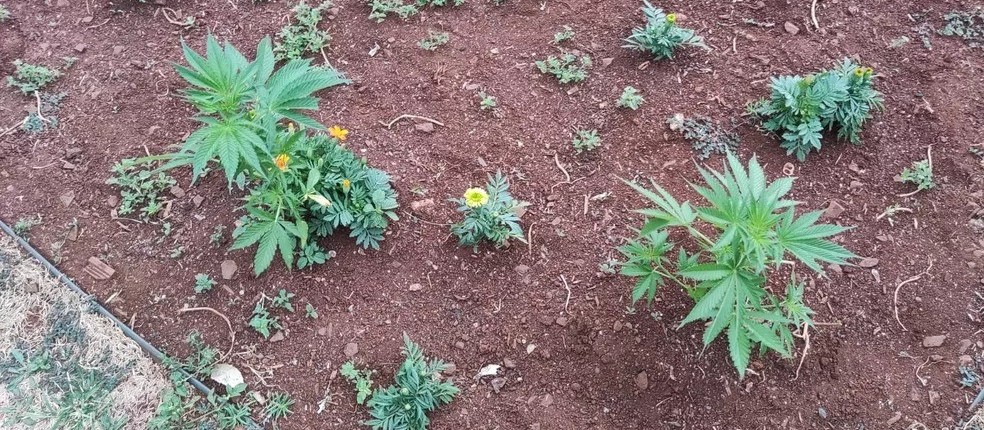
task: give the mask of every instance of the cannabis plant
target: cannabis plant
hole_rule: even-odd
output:
[[[451,381],[442,381],[442,373],[451,367],[445,362],[435,359],[427,360],[419,346],[412,342],[404,332],[402,353],[405,359],[395,377],[395,384],[385,388],[378,388],[372,391],[367,403],[372,418],[364,423],[376,430],[425,430],[431,422],[427,415],[440,406],[450,403],[460,391]],[[371,371],[359,371],[349,362],[342,366],[342,375],[357,385],[359,399],[365,400],[371,386]]]
[[[933,179],[933,171],[931,162],[927,160],[913,161],[911,168],[904,168],[900,175],[899,180],[904,183],[911,183],[917,186],[917,191],[923,191],[935,187],[936,185]]]
[[[872,117],[871,110],[882,109],[883,96],[873,88],[874,77],[872,68],[860,66],[850,59],[844,59],[836,68],[807,76],[782,76],[772,79],[770,86],[772,93],[770,99],[763,99],[750,105],[749,112],[761,118],[765,129],[781,136],[781,146],[802,162],[811,151],[819,151],[824,130],[837,129],[837,138],[849,141],[853,144],[860,144],[860,132],[865,121]]]
[[[495,176],[489,175],[485,188],[469,188],[464,194],[463,198],[451,200],[458,205],[458,211],[464,214],[464,220],[451,226],[451,231],[458,237],[460,246],[472,246],[477,251],[478,244],[484,240],[491,242],[498,248],[504,246],[511,239],[515,239],[525,243],[524,232],[519,224],[520,214],[529,203],[514,200],[508,190],[509,186],[507,179],[501,172],[497,172]]]
[[[131,159],[124,159],[112,167],[113,176],[106,180],[107,184],[114,185],[120,189],[121,198],[116,215],[125,216],[135,213],[139,213],[140,218],[146,221],[155,216],[164,209],[163,193],[176,185],[176,181],[164,172],[156,171],[152,162],[141,162]]]
[[[16,88],[23,94],[30,94],[41,89],[54,82],[62,74],[57,70],[40,65],[35,65],[23,62],[22,60],[15,60],[13,63],[16,69],[13,76],[7,76],[7,85]]]
[[[626,86],[616,102],[617,107],[627,108],[633,110],[637,110],[644,101],[644,97],[640,95],[638,90],[631,86]]]
[[[327,45],[331,38],[327,31],[319,30],[318,26],[322,19],[322,14],[333,5],[328,1],[324,1],[315,7],[311,7],[303,0],[292,9],[296,23],[283,27],[278,36],[279,40],[274,48],[274,53],[277,60],[289,59],[293,60],[300,59],[306,54],[317,54]]]
[[[544,60],[534,62],[541,73],[552,75],[562,84],[584,81],[588,75],[588,69],[592,66],[592,61],[590,56],[586,54],[581,55],[580,57],[571,53],[565,53],[558,57],[550,55]]]
[[[572,145],[576,152],[576,153],[589,152],[594,150],[600,147],[602,143],[600,136],[598,134],[597,130],[577,130],[572,141]]]
[[[676,22],[677,18],[675,14],[667,14],[661,9],[655,7],[647,1],[644,1],[643,11],[646,21],[644,26],[634,28],[630,36],[626,40],[624,47],[650,53],[656,59],[672,58],[675,51],[682,46],[694,46],[709,49],[704,43],[702,38],[696,35],[693,30],[678,26]]]
[[[688,201],[680,203],[668,192],[653,182],[655,192],[630,182],[625,182],[649,200],[655,207],[639,210],[647,219],[637,237],[618,249],[626,257],[620,273],[638,279],[631,295],[633,304],[644,298],[651,304],[660,287],[669,282],[680,285],[696,303],[680,326],[697,321],[708,321],[702,337],[705,347],[726,331],[731,360],[740,375],[744,376],[754,345],[762,352],[773,351],[790,358],[794,347],[792,332],[804,324],[811,324],[809,308],[802,301],[802,286],[794,279],[780,296],[767,287],[767,277],[791,257],[817,272],[822,271],[821,262],[844,264],[856,255],[827,239],[848,229],[837,225],[817,224],[822,210],[796,216],[797,202],[785,198],[792,188],[794,178],[784,177],[769,183],[762,168],[753,156],[747,168],[729,152],[724,172],[698,168],[706,184],[692,186],[695,192],[706,200],[708,205],[695,207]],[[690,251],[670,241],[671,230],[680,230],[692,238],[695,247]]]

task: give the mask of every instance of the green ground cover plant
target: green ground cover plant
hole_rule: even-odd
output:
[[[173,178],[164,172],[156,171],[154,163],[150,161],[140,162],[133,159],[124,159],[112,167],[113,176],[105,182],[120,189],[121,197],[120,202],[117,208],[117,215],[126,216],[137,213],[142,220],[148,221],[160,213],[164,208],[163,194],[178,183]]]
[[[309,5],[303,0],[293,8],[295,23],[289,24],[282,28],[278,36],[278,40],[274,48],[274,53],[277,60],[300,59],[308,54],[319,54],[323,48],[327,46],[331,38],[327,31],[317,28],[322,20],[322,14],[333,6],[330,1],[324,1],[314,7]]]
[[[61,76],[61,72],[56,69],[52,69],[41,65],[30,64],[18,59],[13,62],[16,69],[13,76],[7,76],[7,85],[15,88],[25,95],[33,93],[42,89],[55,81]]]
[[[873,87],[875,76],[871,68],[861,66],[846,58],[834,68],[804,77],[800,76],[782,76],[772,78],[770,86],[772,94],[769,99],[763,99],[749,105],[748,111],[762,120],[762,125],[767,131],[778,134],[782,138],[781,147],[802,162],[811,151],[820,151],[824,130],[837,130],[837,138],[856,144],[861,144],[860,133],[866,120],[872,118],[872,111],[883,109],[883,96]]]
[[[476,251],[479,244],[484,241],[490,242],[497,248],[503,247],[511,240],[516,240],[525,243],[523,230],[519,223],[520,219],[520,214],[528,204],[514,199],[509,192],[509,184],[507,179],[500,171],[493,176],[489,175],[487,183],[484,188],[470,188],[466,190],[463,197],[451,200],[458,205],[457,210],[465,216],[463,220],[451,226],[451,230],[459,239],[459,246],[472,246]]]
[[[541,73],[553,76],[562,84],[582,82],[588,77],[588,70],[592,65],[592,60],[590,56],[586,54],[578,55],[571,53],[564,53],[558,57],[552,55],[543,60],[535,61],[535,65]]]
[[[430,420],[427,415],[438,407],[450,403],[460,391],[450,380],[443,380],[441,373],[447,371],[450,367],[447,363],[436,359],[427,360],[419,346],[412,342],[404,332],[402,354],[406,357],[395,376],[394,385],[372,389],[371,371],[356,369],[352,361],[343,365],[341,374],[356,386],[358,403],[365,401],[370,410],[371,419],[364,423],[375,430],[423,430],[429,426]]]
[[[194,290],[196,294],[201,294],[209,291],[218,283],[205,273],[200,273],[195,276]]]
[[[734,128],[727,130],[717,124],[709,118],[703,116],[687,117],[681,114],[677,114],[672,117],[668,118],[667,122],[671,130],[682,133],[684,137],[691,145],[692,149],[696,152],[699,159],[705,160],[715,153],[723,155],[727,153],[736,151],[740,143],[740,139]]]
[[[638,210],[647,219],[636,237],[618,249],[625,259],[620,274],[638,279],[631,295],[633,304],[644,298],[651,304],[660,288],[668,282],[680,285],[696,303],[679,326],[699,321],[707,321],[702,340],[705,347],[725,332],[732,363],[743,378],[754,347],[763,353],[771,351],[790,358],[794,347],[793,331],[811,323],[811,311],[803,302],[803,284],[792,277],[784,293],[775,293],[766,287],[769,274],[774,274],[789,256],[816,272],[823,272],[820,263],[846,264],[855,254],[828,239],[844,231],[846,227],[816,223],[824,211],[816,211],[796,216],[797,202],[784,198],[792,189],[794,178],[784,177],[768,183],[762,168],[753,156],[747,168],[730,152],[724,170],[720,172],[698,167],[705,185],[691,185],[695,192],[706,200],[708,205],[695,207],[688,201],[681,203],[659,185],[652,183],[655,192],[631,182],[625,182],[646,198],[654,207]],[[680,230],[692,239],[697,248],[691,251],[670,241],[670,230]]]
[[[577,130],[572,140],[572,145],[576,153],[580,154],[584,152],[590,152],[595,150],[601,146],[602,142],[597,130]]]
[[[696,34],[693,30],[682,27],[677,24],[677,15],[672,13],[667,14],[661,9],[655,7],[645,0],[642,10],[647,23],[643,26],[634,28],[630,36],[626,39],[624,47],[649,53],[656,59],[672,59],[675,51],[681,47],[688,46],[700,47],[705,49],[709,49],[704,43],[702,38]]]
[[[899,178],[902,183],[910,183],[916,185],[918,191],[928,190],[936,186],[933,177],[933,170],[931,161],[927,159],[913,162],[911,166],[903,169]]]
[[[644,98],[637,89],[631,86],[626,86],[616,102],[618,107],[636,110],[641,106],[644,101]]]
[[[447,44],[450,40],[450,33],[431,30],[428,31],[428,36],[422,39],[418,43],[418,45],[421,49],[429,51],[434,51],[441,46]]]

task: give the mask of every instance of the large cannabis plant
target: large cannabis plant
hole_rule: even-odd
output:
[[[782,139],[781,147],[801,161],[812,151],[820,151],[823,131],[837,128],[837,137],[859,145],[861,128],[866,120],[872,117],[871,110],[882,108],[883,99],[881,94],[873,88],[873,70],[859,65],[849,59],[845,59],[834,69],[803,77],[799,76],[781,76],[771,80],[771,99],[763,99],[750,105],[749,112],[764,119],[763,127],[767,130],[779,134]]]
[[[486,239],[497,247],[503,247],[510,239],[515,239],[525,243],[524,232],[519,224],[520,213],[529,203],[514,200],[508,190],[509,184],[506,178],[501,172],[497,172],[495,176],[489,175],[485,188],[469,188],[460,199],[451,200],[458,205],[458,211],[464,214],[464,219],[460,222],[452,225],[451,230],[458,237],[460,246],[473,246],[476,250],[479,243]]]
[[[450,403],[460,390],[449,380],[442,380],[441,373],[449,369],[450,365],[438,359],[427,360],[419,346],[412,342],[404,332],[402,353],[405,359],[395,377],[395,384],[388,387],[371,390],[371,371],[356,369],[350,361],[342,366],[342,375],[356,386],[359,405],[368,397],[367,405],[370,409],[371,419],[364,423],[376,430],[426,430],[430,422],[427,414],[440,406]]]
[[[644,298],[651,303],[660,287],[669,281],[682,286],[696,303],[680,326],[699,320],[709,320],[702,337],[705,347],[726,330],[731,360],[742,377],[746,371],[753,346],[757,345],[762,352],[774,351],[785,357],[791,357],[794,329],[811,323],[811,310],[802,303],[803,285],[791,281],[783,298],[766,289],[767,277],[790,255],[814,271],[821,272],[820,262],[843,264],[855,254],[826,239],[847,229],[836,225],[816,224],[823,211],[810,212],[796,217],[795,208],[798,203],[784,198],[792,188],[793,178],[784,177],[768,183],[762,168],[753,156],[746,169],[734,155],[729,153],[724,173],[699,168],[707,186],[694,185],[693,189],[708,202],[708,206],[694,207],[687,201],[681,203],[654,182],[656,193],[633,183],[626,183],[651,201],[656,207],[639,210],[647,219],[637,238],[618,249],[626,258],[620,273],[639,279],[632,291],[633,303]],[[670,229],[682,230],[694,239],[697,248],[692,253],[668,240]],[[678,249],[675,261],[671,261],[671,250]]]
[[[650,53],[657,59],[672,58],[675,50],[682,46],[694,46],[709,49],[704,43],[702,38],[696,35],[694,31],[680,26],[676,22],[677,18],[675,14],[667,14],[661,9],[655,7],[646,0],[642,9],[646,19],[646,25],[634,28],[631,35],[627,38],[624,47]]]

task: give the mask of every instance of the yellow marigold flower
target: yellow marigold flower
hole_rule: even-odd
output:
[[[343,191],[347,193],[350,189],[351,185],[351,183],[350,179],[346,178],[341,181],[341,186],[342,184]]]
[[[667,22],[671,24],[675,23],[677,16],[673,13],[671,13],[666,15],[666,22]]]
[[[866,68],[862,67],[858,67],[860,68],[855,69],[854,74],[859,78],[864,76],[866,72]]]
[[[290,158],[287,154],[281,154],[273,159],[275,165],[280,171],[285,172],[287,171]]]
[[[480,188],[468,188],[464,194],[465,204],[469,207],[473,208],[477,208],[482,206],[488,203],[489,199],[489,195],[484,189]]]
[[[865,75],[867,76],[871,76],[873,73],[873,68],[869,67],[867,67],[865,71]]]
[[[348,133],[349,135],[349,130],[348,130],[336,125],[334,125],[328,129],[329,135],[332,137],[337,139],[344,142],[347,138]]]

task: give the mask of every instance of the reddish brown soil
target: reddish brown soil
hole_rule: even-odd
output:
[[[192,108],[175,96],[184,85],[172,70],[182,36],[199,48],[208,30],[247,50],[283,25],[290,3],[174,1],[172,7],[197,16],[199,26],[186,32],[166,21],[156,6],[104,2],[7,0],[15,20],[0,25],[0,71],[9,74],[13,58],[52,64],[64,55],[80,58],[55,87],[67,93],[59,130],[36,136],[17,134],[0,139],[0,216],[7,222],[40,213],[45,223],[32,231],[31,241],[91,292],[154,344],[180,355],[185,334],[196,329],[221,350],[229,347],[225,324],[208,313],[178,315],[181,306],[211,306],[232,318],[236,339],[237,365],[278,366],[265,382],[289,393],[299,403],[282,428],[354,428],[367,413],[355,405],[349,384],[329,377],[345,359],[343,345],[358,342],[358,359],[384,371],[377,379],[386,382],[397,365],[400,333],[408,332],[429,354],[455,362],[463,394],[433,417],[434,429],[891,428],[887,421],[900,411],[899,429],[917,421],[939,429],[965,416],[969,391],[956,384],[960,340],[982,341],[974,321],[983,261],[972,254],[984,244],[967,223],[982,203],[982,169],[966,150],[980,141],[984,56],[959,41],[933,36],[933,51],[924,49],[907,14],[929,9],[930,22],[938,26],[943,12],[968,5],[963,2],[871,1],[820,1],[818,33],[809,24],[809,1],[769,1],[757,10],[753,2],[673,1],[661,5],[686,15],[685,22],[706,36],[714,52],[689,51],[675,59],[640,67],[647,57],[620,47],[622,38],[641,20],[638,1],[511,1],[502,8],[477,0],[458,8],[426,11],[409,21],[369,22],[364,1],[343,1],[329,27],[334,40],[327,54],[332,63],[355,80],[355,85],[324,91],[320,120],[351,128],[350,147],[393,175],[404,207],[381,252],[363,252],[342,236],[326,243],[339,257],[309,272],[275,267],[257,280],[249,275],[252,254],[213,247],[207,239],[216,225],[233,226],[238,198],[214,174],[202,186],[188,187],[188,171],[176,174],[189,195],[172,200],[173,235],[160,242],[159,226],[110,219],[108,169],[120,158],[164,152],[195,127]],[[758,373],[739,381],[721,341],[702,352],[698,325],[675,329],[691,303],[683,293],[667,287],[655,307],[663,316],[656,321],[642,305],[634,316],[626,313],[629,278],[597,276],[597,268],[640,220],[629,211],[644,204],[618,178],[652,177],[675,193],[689,195],[685,181],[697,178],[689,146],[664,126],[674,112],[724,118],[741,116],[745,103],[765,95],[769,75],[810,72],[853,54],[880,74],[878,86],[886,95],[886,109],[867,125],[862,146],[832,143],[797,167],[794,197],[817,209],[836,199],[847,211],[835,221],[857,227],[843,235],[843,244],[861,256],[878,258],[879,283],[869,269],[853,268],[812,280],[806,296],[820,321],[797,379],[797,361],[767,356],[754,363]],[[498,168],[510,174],[516,196],[533,203],[523,221],[533,245],[476,254],[456,246],[444,224],[457,218],[449,199]],[[555,53],[551,35],[565,23],[577,30],[575,45],[593,54],[597,65],[574,93],[532,70],[531,61]],[[256,296],[284,288],[296,293],[295,306],[311,301],[322,316],[282,315],[288,338],[276,344],[265,341],[246,326]],[[743,124],[742,156],[758,155],[773,178],[791,161],[774,140]],[[893,180],[903,167],[923,157],[931,144],[938,188],[905,199],[897,196],[912,189]],[[239,262],[237,278],[201,297],[192,293],[193,276],[201,271],[217,277],[223,259]],[[605,145],[596,155],[575,157],[568,144],[573,127],[600,129]],[[0,92],[0,124],[15,124],[34,101],[8,90]],[[472,379],[480,366],[514,360],[502,393]],[[389,130],[378,124],[404,113],[430,116],[446,123],[429,135],[402,121]],[[648,102],[636,113],[616,109],[613,102],[626,84],[640,88]],[[95,254],[119,270],[110,281],[95,281],[81,272],[87,258]],[[415,47],[430,28],[453,32],[451,43],[430,54]],[[478,111],[475,84],[498,98],[501,118]],[[930,259],[933,270],[898,293],[899,325],[892,313],[895,284],[925,270]],[[913,209],[891,223],[874,218],[892,203]],[[334,403],[321,416],[314,412],[329,383]],[[942,348],[923,349],[923,336],[947,334]],[[434,198],[436,207],[411,214],[411,201]],[[77,241],[65,240],[68,224],[76,218],[82,232]],[[742,24],[743,17],[778,24],[770,29]],[[613,196],[585,207],[585,197],[606,192]],[[903,34],[913,41],[896,50],[886,46]],[[566,185],[554,153],[577,183]],[[634,380],[644,370],[649,387],[641,391]],[[796,36],[782,30],[787,20],[802,29]],[[178,245],[186,250],[179,260],[167,256]],[[80,149],[67,170],[60,160]],[[75,195],[68,207],[58,198],[68,191]],[[376,43],[383,48],[375,58],[366,54]],[[206,197],[200,208],[192,204],[193,196]],[[263,387],[250,373],[251,387]]]

